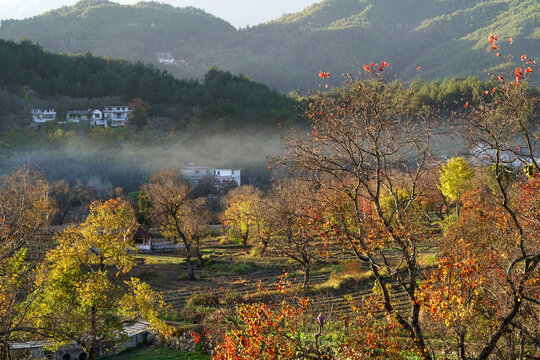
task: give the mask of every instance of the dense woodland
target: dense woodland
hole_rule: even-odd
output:
[[[157,64],[156,53],[170,52],[179,63],[165,67],[169,72],[183,79],[201,78],[213,64],[232,73],[241,73],[283,91],[300,90],[304,94],[318,84],[313,74],[321,70],[331,72],[330,84],[335,86],[342,82],[341,73],[357,73],[359,64],[385,60],[391,64],[392,71],[402,79],[407,80],[420,76],[428,81],[457,76],[478,76],[485,80],[501,63],[486,55],[489,49],[484,40],[491,33],[514,38],[511,52],[516,56],[525,54],[537,59],[540,55],[538,19],[540,6],[536,0],[489,1],[435,0],[324,0],[298,13],[288,15],[265,24],[238,30],[223,20],[193,8],[178,8],[153,2],[144,2],[130,6],[102,0],[81,1],[70,7],[64,7],[26,20],[4,20],[0,29],[0,38],[18,41],[28,38],[53,52],[84,54],[88,51],[98,55]],[[532,74],[531,81],[538,83],[538,74]]]

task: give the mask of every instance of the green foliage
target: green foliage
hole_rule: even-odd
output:
[[[89,215],[85,222],[68,228],[57,236],[58,247],[49,251],[44,262],[37,271],[35,300],[30,304],[36,327],[47,329],[47,333],[54,337],[53,348],[75,341],[89,353],[90,359],[94,359],[100,342],[126,338],[122,323],[144,318],[149,321],[150,326],[166,334],[169,328],[160,320],[160,312],[165,310],[165,305],[160,295],[151,290],[149,286],[132,277],[121,284],[113,279],[129,272],[134,264],[134,257],[129,248],[134,248],[131,237],[135,224],[133,211],[128,203],[117,200],[110,200],[104,203],[95,203],[91,205]]]
[[[540,5],[536,0],[515,1],[463,0],[323,0],[298,13],[287,15],[269,23],[238,31],[226,22],[194,8],[181,9],[157,3],[142,3],[132,6],[119,5],[107,1],[93,2],[84,1],[26,20],[4,20],[0,29],[0,37],[18,41],[25,37],[38,42],[51,51],[84,55],[87,51],[104,56],[125,58],[130,60],[157,63],[156,53],[169,51],[178,62],[167,66],[167,70],[183,78],[201,77],[212,64],[240,73],[286,91],[311,88],[318,84],[316,73],[321,70],[331,71],[330,84],[338,84],[341,80],[339,74],[354,72],[354,63],[364,64],[385,59],[397,73],[409,80],[419,75],[426,79],[432,79],[471,74],[483,76],[486,68],[492,69],[499,64],[497,59],[486,58],[487,37],[490,33],[513,38],[515,55],[527,54],[531,58],[539,58],[538,20]],[[219,110],[228,114],[227,104],[221,104]],[[101,86],[94,79],[91,86]]]
[[[118,96],[124,101],[131,101],[135,111],[135,124],[139,129],[146,125],[150,114],[158,114],[163,105],[181,105],[185,111],[198,114],[194,119],[196,124],[207,126],[209,121],[230,117],[227,125],[234,126],[244,123],[265,123],[271,126],[294,119],[296,113],[294,101],[262,84],[252,81],[241,75],[235,75],[212,67],[205,76],[204,83],[193,80],[178,80],[169,73],[158,69],[155,66],[97,57],[91,54],[74,56],[54,54],[29,41],[16,42],[0,40],[0,87],[14,88],[20,86],[28,86],[41,94],[50,96],[67,95],[77,98],[94,98],[108,96]]]
[[[443,165],[440,171],[439,183],[440,182],[439,188],[444,196],[451,201],[458,201],[463,193],[469,189],[470,185],[469,181],[474,177],[474,173],[472,169],[462,157],[457,157],[448,161],[446,165]]]

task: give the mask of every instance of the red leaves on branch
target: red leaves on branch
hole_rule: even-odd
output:
[[[330,73],[329,72],[325,72],[319,71],[319,77],[325,79],[329,78],[330,77]]]
[[[369,64],[368,66],[368,64],[364,64],[363,69],[364,71],[368,72],[372,72],[373,70],[373,68],[375,64],[373,63]]]
[[[492,50],[496,50],[500,47],[497,44],[498,39],[499,41],[499,37],[498,35],[494,36],[493,35],[489,35],[488,39],[492,47]]]
[[[376,65],[378,71],[383,71],[384,69],[389,67],[389,64],[385,61],[383,61],[379,64],[372,63],[368,64],[364,64],[363,69],[364,71],[369,72],[373,72],[373,71]],[[420,67],[416,69],[419,70]]]
[[[523,78],[523,71],[521,67],[517,67],[514,71],[516,82],[517,85],[522,78]]]

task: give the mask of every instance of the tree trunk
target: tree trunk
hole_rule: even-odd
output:
[[[200,266],[202,266],[204,263],[204,261],[200,252],[199,245],[199,241],[196,241],[195,254],[197,258],[197,260]]]
[[[460,329],[458,335],[458,341],[459,355],[459,359],[462,360],[468,360],[467,355],[466,357],[465,342],[465,331],[462,329]]]
[[[259,254],[259,255],[263,255],[266,251],[269,244],[269,242],[267,238],[262,238],[261,241],[263,246]]]
[[[194,270],[190,255],[187,255],[186,259],[188,276],[188,280],[193,281],[191,280],[195,280],[194,274]]]
[[[97,326],[96,315],[97,310],[96,310],[95,306],[92,306],[91,313],[91,343],[90,348],[88,352],[88,360],[95,360],[97,356],[97,347],[98,343],[96,331]]]
[[[243,240],[243,244],[244,252],[247,253],[248,251],[247,245],[248,237],[248,232],[247,232],[242,236]]]
[[[310,275],[310,268],[309,264],[305,265],[304,264],[303,271],[304,269],[304,274],[302,286],[304,289],[304,290],[308,288],[309,279]]]

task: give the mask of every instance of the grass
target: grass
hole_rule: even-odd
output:
[[[126,350],[118,355],[106,359],[117,360],[209,360],[211,356],[201,353],[193,353],[161,347],[149,346],[143,346]]]
[[[347,286],[351,286],[357,282],[367,280],[373,276],[373,272],[371,270],[367,270],[363,263],[353,260],[345,260],[331,266],[330,276],[327,281],[323,283],[315,285],[313,289],[316,292],[326,290],[330,288],[337,290]]]
[[[185,258],[173,255],[168,255],[170,256],[165,255],[143,254],[138,254],[135,259],[139,259],[143,260],[144,264],[174,264],[176,265],[181,264],[185,262]]]
[[[418,257],[418,264],[422,267],[432,267],[438,264],[438,258],[437,254],[420,254]]]
[[[215,262],[210,264],[209,265],[209,269],[216,272],[218,276],[233,275],[231,274],[238,275],[242,275],[249,274],[263,269],[265,268],[261,266],[252,262],[244,263]]]

